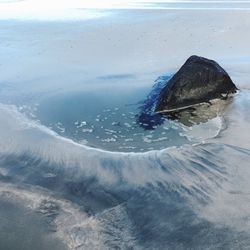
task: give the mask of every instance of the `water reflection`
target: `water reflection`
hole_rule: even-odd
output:
[[[218,116],[222,116],[224,111],[229,105],[232,101],[232,97],[230,97],[230,98],[226,100],[216,99],[209,103],[204,103],[190,107],[186,109],[174,112],[168,113],[162,113],[163,117],[168,118],[166,119],[176,120],[186,126],[190,127],[194,125],[198,125],[204,123],[206,123],[212,119],[217,117]]]
[[[136,89],[122,89],[121,92],[119,85],[122,78],[115,76],[100,79],[103,85],[107,86],[112,79],[114,83],[111,91],[104,91],[94,92],[84,91],[76,93],[74,92],[63,95],[58,95],[46,98],[40,103],[32,113],[28,108],[27,112],[31,118],[35,117],[41,121],[41,123],[51,128],[59,134],[72,139],[82,144],[96,148],[99,148],[111,151],[130,152],[143,152],[156,149],[163,149],[169,146],[175,146],[182,145],[190,142],[182,135],[184,128],[175,121],[168,121],[162,116],[148,113],[151,106],[149,102],[152,98],[145,103],[142,111],[142,103],[138,104],[138,100],[143,99],[148,91],[147,87]],[[126,77],[126,81],[136,82],[137,79]],[[116,91],[119,91],[119,95],[115,95]],[[156,124],[163,125],[155,127]],[[23,108],[21,111],[25,112]]]
[[[190,137],[188,131],[190,127],[194,132],[200,128],[195,128],[191,125],[203,123],[220,114],[223,104],[214,104],[209,107],[199,107],[200,111],[192,110],[186,111],[182,114],[167,116],[155,113],[154,109],[157,98],[162,87],[171,76],[169,75],[164,75],[158,78],[150,92],[150,87],[146,86],[138,88],[133,87],[138,80],[138,78],[129,74],[124,75],[111,75],[95,79],[95,84],[98,85],[100,81],[104,89],[95,90],[95,85],[91,86],[91,90],[74,91],[63,93],[54,94],[37,101],[32,105],[20,105],[18,109],[32,119],[37,119],[41,123],[50,128],[62,136],[72,139],[78,143],[92,147],[111,151],[128,152],[143,152],[153,150],[162,149],[173,146],[179,146],[184,144],[195,143],[200,141],[197,136]],[[207,125],[213,131],[212,136],[217,134],[219,127],[217,124]],[[131,83],[132,89],[127,85],[123,88],[120,84]],[[144,101],[137,103],[144,98]],[[202,117],[203,120],[197,121]]]

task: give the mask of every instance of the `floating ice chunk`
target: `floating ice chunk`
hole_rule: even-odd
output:
[[[149,143],[151,143],[153,141],[149,138],[152,138],[149,136],[145,136],[142,138],[144,142]]]
[[[133,138],[129,138],[125,139],[125,142],[132,142],[133,140]]]
[[[43,177],[47,178],[51,178],[56,177],[56,174],[52,173],[47,173],[43,174]]]
[[[103,142],[115,142],[117,140],[114,138],[105,138],[107,139],[102,139]]]
[[[64,133],[65,132],[65,128],[63,126],[61,122],[59,122],[55,124],[55,127],[60,131],[58,132]]]
[[[78,142],[83,145],[87,145],[88,143],[89,142],[85,139],[83,139]]]
[[[78,128],[80,128],[87,125],[87,122],[86,121],[82,121],[81,124],[79,121],[78,125],[79,124],[77,127]]]
[[[109,129],[105,129],[106,132],[113,133],[117,133],[117,131]]]
[[[121,123],[119,122],[112,122],[112,124],[110,125],[117,126],[121,126]]]
[[[82,129],[82,132],[92,133],[93,131],[93,129],[91,129],[85,128],[87,129]]]
[[[136,149],[136,147],[132,146],[120,146],[119,149]]]
[[[128,123],[124,123],[124,125],[128,128],[133,127]]]
[[[168,137],[162,137],[158,138],[152,141],[157,142],[167,140],[168,140]]]

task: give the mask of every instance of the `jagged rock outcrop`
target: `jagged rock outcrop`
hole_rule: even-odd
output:
[[[224,98],[231,94],[236,92],[237,88],[227,73],[219,64],[212,60],[197,56],[191,56],[179,70],[165,85],[161,91],[156,102],[155,111],[158,112],[170,112],[181,109],[184,109],[199,103],[208,102],[213,99],[220,98]]]

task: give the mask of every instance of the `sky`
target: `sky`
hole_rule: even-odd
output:
[[[85,12],[84,16],[81,9],[113,9],[130,8],[134,9],[147,8],[186,8],[189,4],[193,8],[207,8],[211,3],[214,7],[225,4],[225,7],[235,8],[240,7],[245,8],[250,6],[250,0],[230,0],[232,1],[224,0],[154,0],[85,0],[0,0],[0,19],[52,19],[83,18],[92,18],[97,17],[103,14],[96,12]]]

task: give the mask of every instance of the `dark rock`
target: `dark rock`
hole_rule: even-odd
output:
[[[213,99],[224,98],[231,94],[236,92],[237,88],[227,73],[219,64],[212,60],[207,59],[202,57],[195,56],[191,56],[174,76],[170,80],[165,83],[165,85],[161,91],[156,103],[155,110],[157,112],[169,112],[180,109],[184,109],[191,106],[201,103],[208,102]]]

